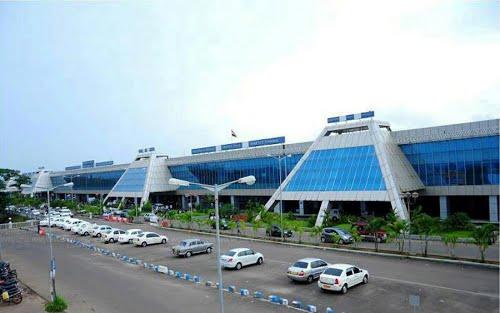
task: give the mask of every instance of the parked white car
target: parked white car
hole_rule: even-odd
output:
[[[361,283],[366,284],[368,283],[369,275],[368,271],[349,264],[333,264],[326,269],[320,276],[318,283],[318,287],[324,290],[340,291],[343,294],[347,293],[348,289],[356,285]]]
[[[92,232],[92,236],[95,237],[101,237],[104,232],[113,228],[107,225],[97,225],[97,226],[93,228]]]
[[[78,234],[81,227],[82,227],[87,224],[89,224],[89,223],[85,221],[81,221],[80,223],[76,224],[71,227],[71,232],[74,234]]]
[[[87,236],[91,234],[94,227],[98,226],[97,224],[85,223],[80,226],[78,230],[78,234],[83,236]]]
[[[81,223],[82,221],[78,219],[71,219],[69,222],[65,223],[64,228],[64,230],[69,231],[73,228],[72,227],[77,225]]]
[[[103,242],[106,243],[113,243],[118,241],[118,237],[121,235],[125,234],[125,231],[120,229],[112,229],[107,231],[106,231],[103,233],[102,234],[101,240],[105,241]]]
[[[232,249],[224,253],[221,257],[221,261],[222,267],[227,268],[231,268],[239,270],[244,266],[255,264],[261,265],[264,261],[264,256],[260,253],[259,253],[247,248],[235,248],[237,249]]]
[[[40,227],[45,227],[49,226],[49,222],[48,218],[46,218],[41,220],[40,221],[39,223]],[[53,227],[55,224],[55,220],[51,218],[50,223]]]
[[[73,215],[73,214],[69,209],[65,208],[61,209],[59,212],[61,215],[66,214],[67,214],[72,217]]]
[[[167,243],[168,239],[167,237],[153,232],[144,232],[134,237],[133,242],[136,246],[140,246],[144,247],[148,245],[155,244],[163,244]]]
[[[68,223],[73,219],[69,217],[64,217],[60,223],[56,224],[59,228],[64,229],[65,226],[67,222]]]
[[[134,238],[138,235],[143,232],[141,229],[130,229],[126,231],[125,232],[125,233],[118,236],[118,242],[121,243],[132,243]]]

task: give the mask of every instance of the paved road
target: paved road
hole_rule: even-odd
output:
[[[340,312],[411,312],[408,302],[409,295],[419,295],[421,299],[421,312],[498,312],[498,270],[495,270],[411,260],[380,257],[328,251],[309,248],[294,248],[271,243],[253,242],[246,240],[224,238],[221,245],[224,250],[236,247],[249,247],[263,253],[266,258],[264,265],[248,267],[240,271],[225,270],[223,275],[225,283],[253,290],[261,290],[268,294],[277,294],[290,299],[296,299],[318,305],[320,312],[330,305]],[[320,291],[315,283],[309,285],[293,283],[286,278],[284,274],[288,265],[298,259],[307,256],[315,256],[320,257],[331,263],[352,263],[369,270],[372,276],[370,284],[352,288],[347,295],[327,294]],[[160,230],[171,239],[167,246],[151,246],[143,248],[115,244],[105,245],[94,239],[86,239],[121,253],[159,264],[163,264],[180,271],[200,274],[204,279],[216,280],[215,254],[194,256],[189,259],[172,257],[169,247],[181,240],[192,236],[184,232],[168,230]],[[105,266],[102,264],[113,261],[90,256],[88,251],[70,247],[63,254],[61,246],[58,253],[62,253],[66,261],[78,268],[81,262],[84,270],[92,273],[94,266],[98,265],[99,273],[104,272],[101,276],[94,274],[75,276],[76,280],[89,277],[102,277],[102,283],[106,286],[124,284],[122,276],[139,275],[137,270],[130,274],[123,274],[129,272],[126,265]],[[31,255],[35,246],[31,245],[22,250],[24,257]],[[119,301],[124,293],[109,295],[115,301]],[[203,239],[214,240],[211,235],[195,235]],[[153,230],[153,226],[141,225],[142,229]],[[88,299],[98,298],[100,294],[90,294]],[[137,226],[120,224],[123,229]],[[182,302],[181,298],[175,298],[174,303]],[[71,237],[68,232],[57,231]],[[143,281],[140,285],[144,288],[147,284]],[[199,312],[195,308],[190,312]]]

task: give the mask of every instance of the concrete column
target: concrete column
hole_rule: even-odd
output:
[[[276,204],[274,208],[274,213],[278,213],[279,215],[280,211],[280,204],[279,200],[275,202],[277,203]]]
[[[230,197],[230,202],[233,208],[235,207],[235,197],[236,196],[232,195]]]
[[[493,223],[497,223],[499,222],[498,211],[498,200],[497,196],[489,196],[489,221]]]
[[[188,209],[187,198],[183,195],[180,197],[182,198],[181,205],[182,203],[182,208],[183,210],[187,210]]]
[[[197,206],[200,205],[200,197],[198,194],[196,197],[196,204]]]
[[[361,201],[360,204],[360,210],[361,216],[367,216],[368,214],[367,210],[366,203],[365,201]]]
[[[447,196],[441,196],[439,197],[440,215],[440,219],[443,220],[447,218],[449,214],[448,201],[448,200]]]
[[[304,215],[304,202],[303,200],[299,200],[299,215],[302,215],[300,216]]]

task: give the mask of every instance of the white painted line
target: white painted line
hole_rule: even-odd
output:
[[[416,285],[424,287],[441,289],[455,292],[468,294],[470,295],[488,297],[498,299],[499,295],[480,292],[476,292],[467,290],[458,289],[447,287],[442,286],[423,283],[415,282],[404,280],[392,278],[377,276],[371,275],[369,276],[378,279],[386,280],[404,284],[409,285]]]

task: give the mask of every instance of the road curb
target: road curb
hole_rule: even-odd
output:
[[[459,265],[473,266],[482,268],[499,269],[499,265],[495,264],[481,263],[469,261],[436,258],[417,256],[401,255],[389,253],[366,251],[360,250],[346,249],[331,247],[319,246],[308,244],[302,244],[290,242],[283,242],[270,240],[266,239],[234,236],[235,235],[220,234],[221,237],[244,240],[269,243],[297,247],[302,247],[326,250],[361,254],[379,256],[403,259],[426,261],[438,263],[443,263]],[[158,226],[149,224],[150,225],[161,229],[200,234],[207,235],[215,235],[215,233],[192,230]]]

